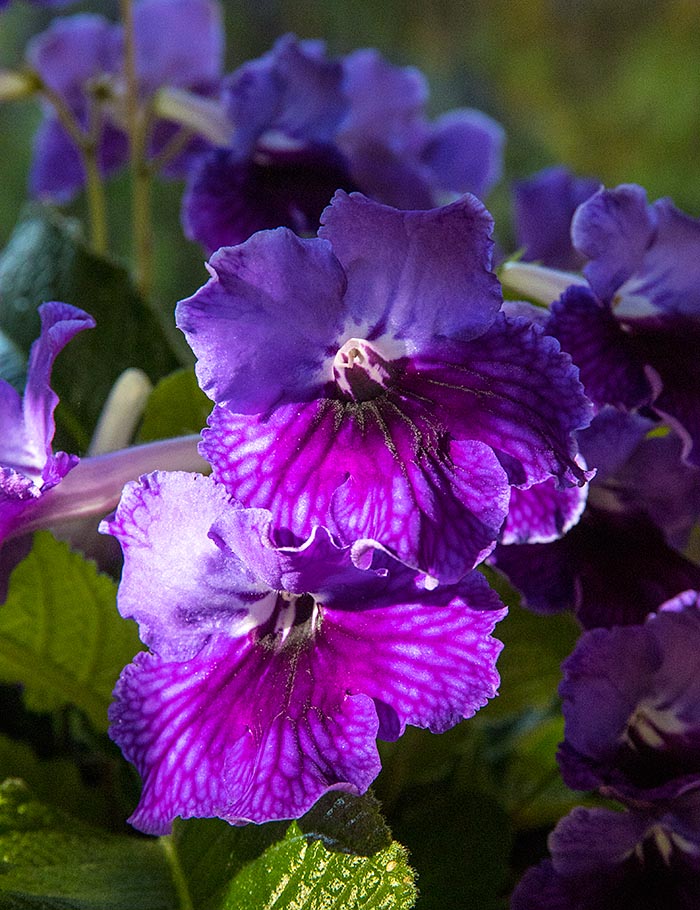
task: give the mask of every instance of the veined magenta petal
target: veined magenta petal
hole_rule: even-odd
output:
[[[218,636],[188,662],[170,662],[154,655],[140,654],[123,672],[115,690],[116,702],[110,711],[110,733],[145,780],[141,800],[130,821],[141,830],[154,834],[167,833],[175,817],[220,817],[234,823],[299,817],[330,788],[363,793],[381,768],[375,742],[379,722],[371,699],[364,695],[351,696],[338,685],[327,685],[337,674],[331,655],[320,640],[312,647],[278,653],[260,643]]]
[[[536,544],[549,543],[559,538],[573,527],[579,520],[584,510],[588,494],[588,485],[557,489],[555,479],[551,478],[524,490],[512,488],[508,515],[499,541],[504,545]]]

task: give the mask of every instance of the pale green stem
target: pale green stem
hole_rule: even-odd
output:
[[[84,130],[62,98],[51,89],[43,85],[41,91],[44,96],[52,105],[61,124],[72,140],[80,156],[86,176],[86,194],[90,223],[91,247],[99,255],[105,255],[108,249],[107,209],[104,185],[98,164],[99,136],[99,117],[93,116],[89,132]]]
[[[148,301],[152,285],[152,235],[151,212],[151,171],[146,160],[146,150],[148,126],[148,118],[139,101],[139,88],[137,80],[135,38],[132,0],[119,0],[124,31],[124,65],[126,96],[126,112],[127,128],[130,140],[132,184],[132,215],[135,282],[142,296]]]
[[[559,298],[567,288],[573,285],[587,286],[587,282],[581,275],[541,266],[535,264],[518,261],[505,263],[499,271],[499,276],[502,284],[518,294],[529,300],[534,300],[546,306]]]
[[[170,865],[172,875],[179,902],[179,910],[194,910],[194,906],[190,895],[189,889],[172,836],[173,835],[165,835],[160,837],[160,841]]]
[[[172,471],[209,472],[210,466],[198,453],[199,435],[192,435],[145,444],[94,457],[83,458],[75,468],[69,472],[57,486],[49,490],[29,505],[21,516],[21,520],[8,537],[13,537],[89,517],[102,518],[116,507],[125,484],[147,473],[159,470]]]

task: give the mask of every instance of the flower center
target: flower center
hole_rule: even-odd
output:
[[[269,620],[263,626],[260,642],[275,651],[291,647],[299,647],[312,638],[321,621],[320,606],[312,595],[307,593],[295,594],[285,591],[270,592],[275,601]]]
[[[342,393],[356,401],[368,401],[378,397],[385,392],[392,377],[392,370],[390,365],[368,341],[351,337],[338,351],[333,361],[333,373],[335,382]]]

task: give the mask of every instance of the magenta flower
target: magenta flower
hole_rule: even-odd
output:
[[[118,600],[121,615],[135,619],[151,652],[140,652],[120,676],[111,713],[111,735],[143,776],[142,798],[130,821],[145,833],[166,834],[174,818],[219,816],[234,824],[298,817],[329,789],[363,793],[381,768],[375,738],[397,740],[408,723],[440,732],[474,713],[496,694],[498,679],[494,664],[502,645],[489,635],[505,610],[479,573],[471,573],[458,584],[428,591],[409,570],[378,552],[373,567],[363,571],[354,564],[350,547],[339,547],[325,528],[316,527],[298,546],[278,547],[269,512],[239,508],[212,478],[194,474],[157,473],[127,485],[117,511],[101,528],[121,540],[125,562]]]
[[[239,247],[221,249],[210,261],[211,280],[192,297],[179,303],[176,318],[199,360],[197,368],[201,386],[216,403],[200,448],[217,478],[243,505],[270,509],[277,524],[303,540],[322,524],[344,545],[366,538],[379,541],[396,558],[447,583],[458,580],[492,549],[507,512],[511,486],[528,487],[553,477],[563,485],[582,484],[586,475],[574,460],[573,431],[589,422],[590,408],[568,357],[530,321],[501,313],[501,293],[491,267],[491,218],[478,200],[468,196],[442,209],[405,213],[341,191],[324,214],[319,239],[301,239],[285,228],[256,234]]]

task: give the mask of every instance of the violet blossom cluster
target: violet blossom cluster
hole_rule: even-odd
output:
[[[101,175],[110,175],[128,163],[130,151],[127,133],[125,40],[123,28],[96,14],[83,13],[55,19],[46,31],[30,39],[26,54],[28,67],[38,77],[44,97],[43,118],[35,137],[30,182],[32,195],[59,203],[69,200],[85,183],[86,175],[78,140],[94,142]],[[221,74],[224,50],[220,8],[213,0],[140,0],[134,6],[134,64],[143,116],[149,124],[146,145],[149,159],[166,158],[164,174],[183,178],[194,158],[209,146],[202,137],[187,135],[181,125],[159,116],[153,108],[155,94],[163,85],[187,91],[204,101],[217,93]]]
[[[700,568],[683,553],[700,511],[700,402],[698,264],[700,223],[632,185],[609,190],[553,168],[515,188],[516,238],[527,264],[505,264],[503,274],[530,301],[505,302],[493,266],[493,220],[481,200],[501,174],[502,129],[479,111],[452,111],[432,123],[426,115],[427,87],[419,71],[392,66],[374,49],[331,59],[321,42],[281,37],[269,53],[223,78],[220,10],[212,0],[139,0],[133,10],[139,111],[148,122],[145,160],[185,179],[184,230],[210,252],[208,282],[177,305],[176,320],[196,358],[197,381],[214,405],[198,446],[205,473],[131,452],[112,454],[104,473],[126,485],[116,510],[99,528],[119,541],[124,559],[117,606],[148,646],[121,672],[110,713],[112,737],[143,778],[142,796],[130,822],[145,833],[166,834],[176,817],[219,817],[236,824],[298,817],[328,790],[364,793],[381,770],[376,740],[397,740],[409,724],[441,733],[481,709],[498,691],[496,624],[507,611],[477,568],[488,559],[522,592],[524,604],[545,614],[570,607],[587,630],[564,667],[565,738],[558,757],[566,784],[619,801],[624,811],[579,808],[558,825],[550,841],[552,858],[529,872],[514,893],[512,908],[658,906],[657,896],[670,887],[680,907],[696,906],[700,850],[695,676],[700,629]],[[102,176],[121,168],[130,155],[125,108],[126,61],[123,30],[97,15],[60,19],[30,43],[27,59],[44,89],[46,108],[36,139],[31,188],[40,197],[66,201],[86,182],[85,164],[67,122],[96,142]],[[4,436],[0,472],[0,540],[5,569],[20,558],[37,514],[50,526],[59,485],[79,459],[52,451],[56,397],[48,383],[54,357],[92,318],[65,303],[42,306],[42,332],[31,351],[25,397],[0,384]],[[67,495],[87,496],[89,467]]]
[[[677,210],[667,199],[648,205],[643,189],[632,185],[590,193],[591,185],[558,171],[533,181],[528,194],[518,197],[528,233],[542,209],[530,213],[527,207],[544,195],[545,209],[554,212],[552,182],[563,185],[559,213],[549,221],[560,228],[570,222],[570,237],[550,233],[547,245],[551,257],[544,265],[560,265],[574,253],[583,263],[583,276],[538,266],[514,265],[515,286],[552,306],[550,312],[540,310],[536,318],[572,356],[597,413],[592,426],[578,434],[583,457],[598,469],[581,519],[562,539],[523,540],[517,528],[519,512],[553,514],[553,498],[542,503],[544,488],[520,494],[493,560],[522,592],[527,606],[546,612],[572,607],[585,627],[640,623],[662,601],[700,584],[700,568],[682,554],[700,511],[700,477],[695,450],[698,428],[697,338],[700,310],[693,278],[700,246],[700,223]],[[572,501],[553,491],[562,530]],[[571,200],[577,193],[590,194],[573,212]]]
[[[552,910],[561,908],[610,910],[630,906],[651,910],[667,907],[692,910],[700,899],[700,721],[696,691],[700,650],[700,593],[689,591],[663,604],[640,626],[593,630],[584,634],[572,655],[564,662],[561,692],[566,726],[558,757],[564,781],[574,789],[595,791],[622,804],[620,809],[578,807],[558,824],[549,840],[551,857],[527,872],[513,894],[511,910]]]
[[[431,123],[425,113],[429,87],[417,69],[394,67],[374,49],[361,49],[341,58],[329,58],[321,41],[299,41],[293,36],[284,36],[262,58],[246,63],[223,81],[221,98],[230,124],[230,141],[206,154],[190,174],[183,204],[183,222],[187,235],[210,251],[243,241],[257,230],[285,225],[302,234],[315,234],[321,214],[336,189],[357,190],[376,200],[403,209],[428,209],[468,191],[483,198],[501,176],[503,129],[480,110],[464,109],[451,111]]]

